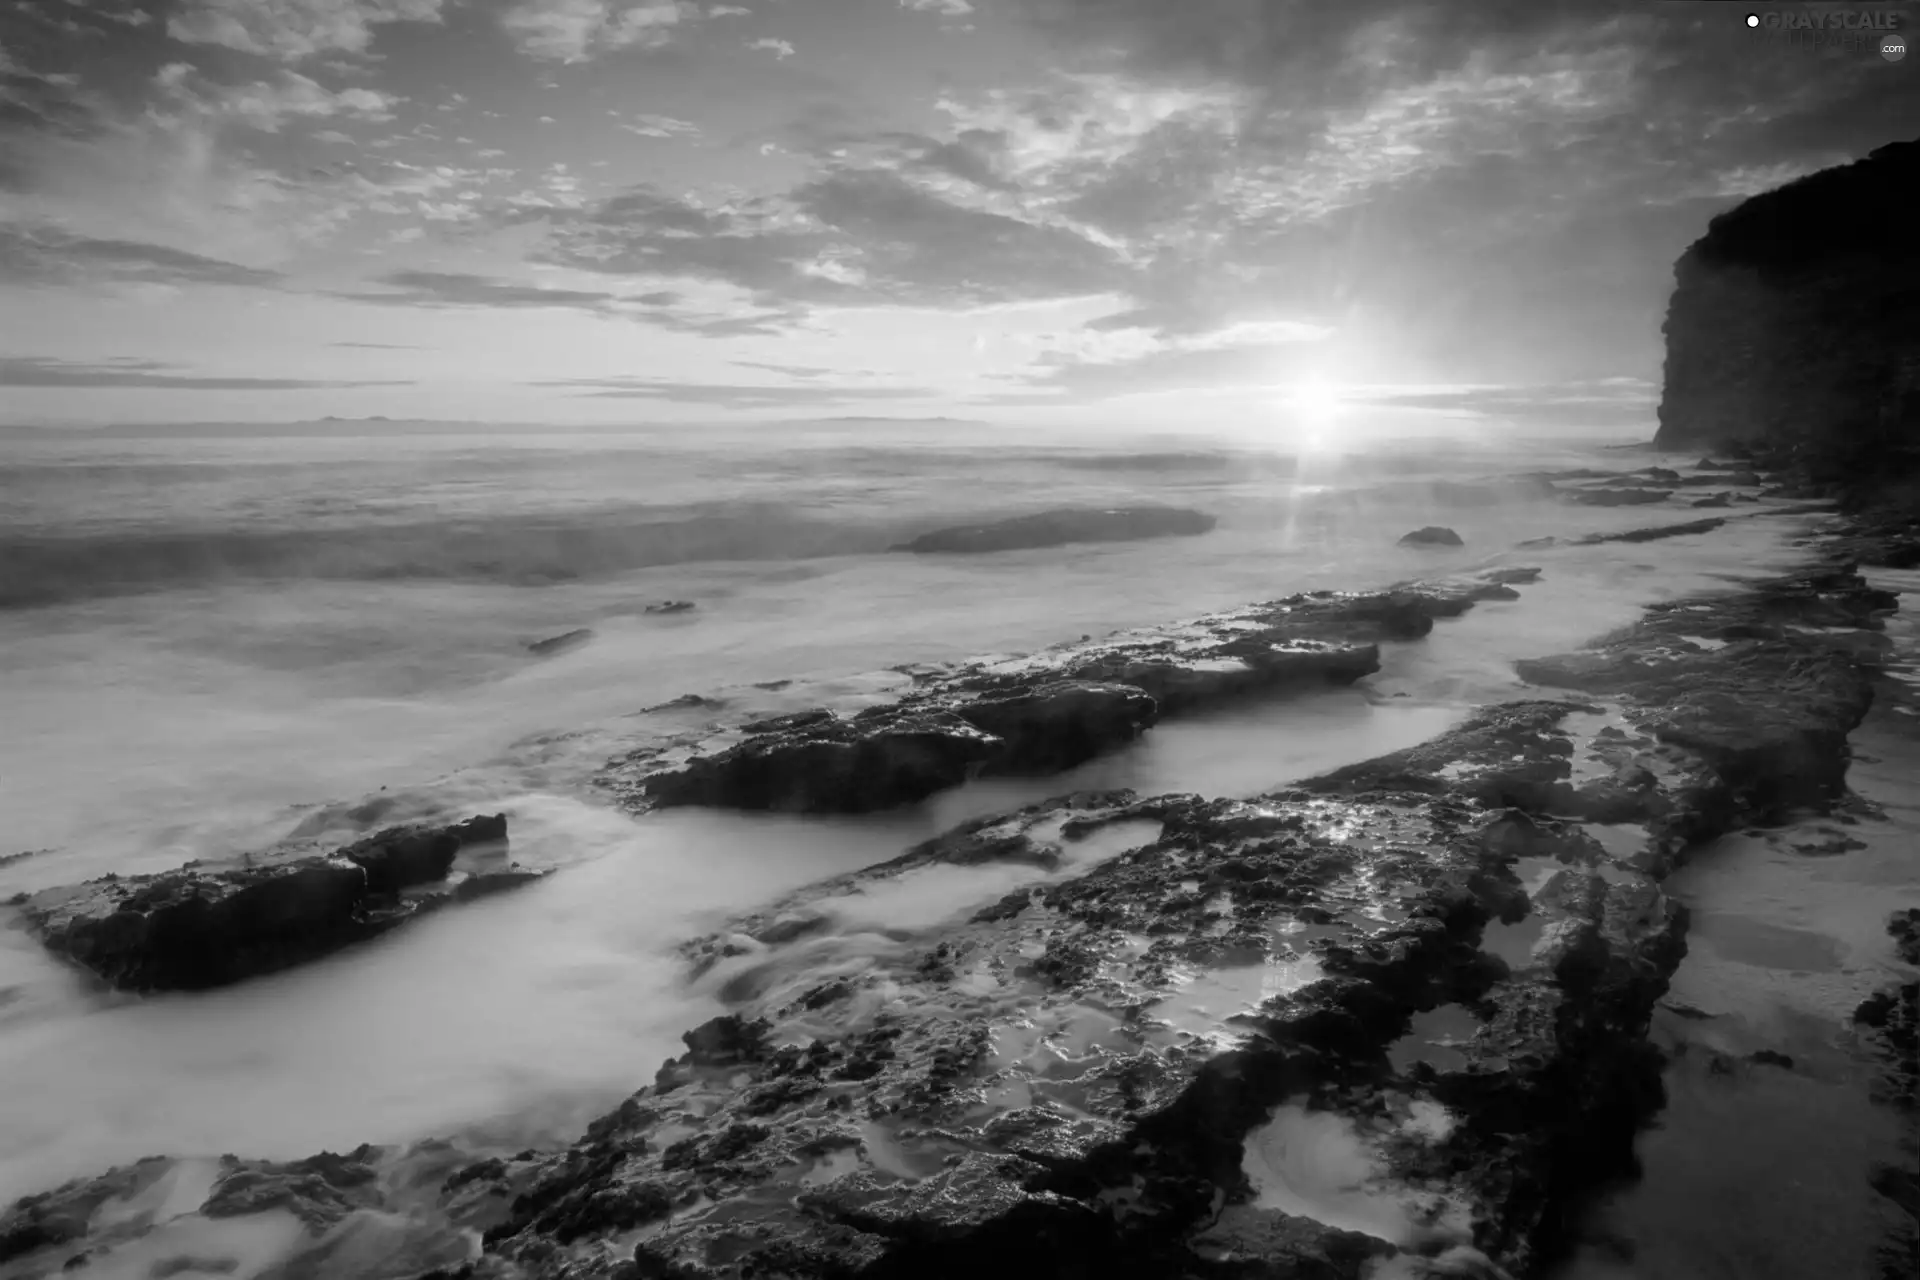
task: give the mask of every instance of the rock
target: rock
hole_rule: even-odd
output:
[[[593,638],[594,632],[590,629],[582,628],[573,630],[545,639],[529,643],[526,647],[530,652],[542,656],[551,656],[581,646]]]
[[[1427,526],[1404,535],[1398,541],[1398,545],[1407,546],[1447,546],[1452,547],[1464,545],[1463,541],[1456,532],[1448,528],[1437,526]]]
[[[833,715],[822,721],[763,732],[735,746],[691,761],[683,768],[651,777],[641,786],[644,796],[659,808],[689,805],[789,812],[868,812],[910,803],[963,782],[1000,751],[1002,740],[977,729],[951,712],[917,713],[905,711],[856,723]]]
[[[127,877],[112,876],[32,894],[19,905],[25,920],[49,950],[91,971],[110,986],[127,991],[197,990],[223,986],[322,957],[384,932],[422,913],[526,883],[538,874],[490,863],[503,857],[507,820],[497,814],[447,826],[392,828],[323,856],[265,855],[230,863],[190,863],[174,871]],[[475,849],[492,853],[469,853],[472,868],[455,873],[456,858]]]
[[[1588,535],[1577,540],[1575,545],[1593,545],[1607,543],[1641,543],[1679,536],[1689,536],[1711,532],[1723,526],[1727,522],[1722,518],[1707,518],[1683,523],[1645,528],[1624,532]]]
[[[950,527],[925,533],[891,549],[917,553],[985,553],[1087,542],[1120,541],[1172,536],[1197,536],[1211,531],[1217,523],[1216,517],[1187,509],[1160,507],[1063,509],[975,525]]]
[[[1636,726],[1662,743],[1683,747],[1706,761],[1732,789],[1734,804],[1769,817],[1795,805],[1828,803],[1844,790],[1845,740],[1872,702],[1872,677],[1855,662],[1855,645],[1847,636],[1822,634],[1818,628],[1875,628],[1892,595],[1872,588],[1851,570],[1774,579],[1737,594],[1655,604],[1641,622],[1586,652],[1519,662],[1515,669],[1529,683],[1621,698]]]
[[[1595,488],[1562,491],[1569,500],[1580,505],[1601,506],[1641,505],[1667,501],[1672,495],[1670,490],[1643,488]]]
[[[1836,629],[1873,629],[1887,597],[1838,568],[1653,607],[1642,622],[1580,654],[1541,660],[1542,671],[1581,696],[1490,706],[1430,743],[1245,799],[1087,791],[975,820],[877,866],[801,890],[682,949],[727,1009],[683,1036],[686,1050],[562,1152],[438,1163],[432,1176],[402,1177],[370,1149],[308,1162],[231,1162],[210,1202],[291,1209],[328,1241],[384,1222],[427,1258],[444,1240],[482,1238],[483,1256],[359,1274],[505,1280],[786,1277],[1200,1277],[1538,1274],[1563,1248],[1578,1205],[1634,1168],[1635,1131],[1662,1105],[1661,1066],[1647,1028],[1685,951],[1686,913],[1660,882],[1686,849],[1765,814],[1774,797],[1815,802],[1844,769],[1845,732],[1865,709]],[[996,695],[994,735],[947,711],[887,704],[852,718],[805,712],[768,722],[765,734],[835,738],[854,727],[945,716],[937,731],[1005,742],[1054,715],[1126,718],[1127,691],[1036,686],[1031,671],[1060,656],[964,667],[939,697]],[[1241,624],[1412,632],[1506,584],[1485,581],[1371,597],[1298,597],[1231,616]],[[1383,1208],[1369,1236],[1263,1206],[1261,1194],[1275,1159],[1303,1147],[1343,1152]],[[102,1237],[95,1209],[121,1193],[80,1183],[14,1207],[0,1230],[47,1258]],[[948,917],[874,933],[835,928],[840,913],[938,867]],[[1857,1025],[1889,1054],[1888,1086],[1912,1096],[1918,983],[1863,1003]],[[1615,823],[1645,828],[1641,852],[1620,854]],[[1884,1195],[1906,1197],[1908,1181],[1881,1178]]]
[[[1634,474],[1643,476],[1650,480],[1678,484],[1682,479],[1680,473],[1671,469],[1657,466],[1652,466],[1643,469]]]
[[[645,713],[657,713],[678,710],[692,710],[721,709],[727,705],[725,700],[708,696],[689,693],[682,695],[663,703],[644,708]]]
[[[980,775],[1056,773],[1131,741],[1157,720],[1261,693],[1349,684],[1378,669],[1380,641],[1419,639],[1441,618],[1457,616],[1481,601],[1518,598],[1511,583],[1532,581],[1537,569],[1511,568],[1371,593],[1311,592],[1167,627],[1069,643],[1024,657],[916,673],[914,687],[894,702],[868,708],[850,719],[821,708],[743,724],[696,745],[681,759],[648,748],[609,762],[596,781],[629,809],[697,805],[804,812],[867,812],[911,803]]]
[[[983,693],[954,705],[955,714],[978,729],[999,739],[1003,745],[982,767],[986,774],[1044,774],[1064,771],[1140,736],[1160,715],[1157,701],[1134,685],[1066,679],[1046,684]]]
[[[1920,908],[1911,908],[1895,913],[1890,920],[1887,931],[1894,940],[1897,954],[1904,964],[1920,965]]]
[[[1905,336],[1920,330],[1920,247],[1912,238],[1908,212],[1920,197],[1920,141],[1887,145],[1856,162],[1825,170],[1749,199],[1714,218],[1675,265],[1676,286],[1667,312],[1665,376],[1656,443],[1661,449],[1745,444],[1801,470],[1811,479],[1868,488],[1920,468],[1920,357]]]
[[[644,611],[648,615],[675,614],[693,610],[697,607],[694,602],[677,600],[671,600],[647,604]]]
[[[1696,508],[1721,508],[1730,507],[1733,503],[1733,495],[1728,492],[1721,492],[1702,498],[1694,500],[1691,505]]]

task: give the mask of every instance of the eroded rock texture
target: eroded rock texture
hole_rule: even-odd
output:
[[[115,988],[136,992],[208,989],[294,966],[364,941],[425,912],[527,883],[539,875],[505,861],[506,818],[495,814],[441,827],[393,827],[324,856],[265,856],[221,863],[191,863],[169,872],[127,877],[111,875],[77,885],[46,889],[18,902],[24,920],[50,950],[82,966]],[[455,867],[465,850],[467,866]]]
[[[1160,719],[1275,690],[1348,684],[1379,669],[1379,642],[1424,637],[1439,618],[1458,616],[1479,601],[1518,598],[1512,584],[1536,579],[1539,570],[1508,567],[1456,580],[1410,584],[1375,593],[1311,592],[1181,624],[1063,645],[1026,657],[972,663],[921,675],[917,687],[898,700],[846,717],[824,709],[742,724],[677,753],[650,747],[611,762],[597,780],[631,809],[691,805],[798,812],[866,812],[908,804],[977,776],[1053,774],[1131,741]]]
[[[1920,141],[1883,146],[1862,160],[1815,174],[1746,201],[1718,217],[1676,263],[1676,283],[1665,324],[1667,349],[1657,445],[1674,450],[1745,445],[1798,464],[1816,479],[1847,482],[1911,471],[1920,463],[1920,323],[1920,244],[1912,235],[1913,208],[1920,207]]]
[[[1427,743],[1247,800],[1084,792],[966,824],[883,865],[805,888],[682,948],[692,974],[728,1011],[684,1035],[686,1051],[562,1152],[479,1152],[448,1142],[295,1161],[147,1161],[19,1202],[0,1221],[11,1276],[54,1276],[74,1259],[177,1261],[169,1242],[189,1240],[201,1271],[233,1270],[244,1250],[214,1228],[245,1226],[271,1280],[873,1280],[1073,1277],[1361,1280],[1535,1274],[1561,1239],[1578,1194],[1631,1168],[1633,1135],[1661,1098],[1647,1026],[1685,949],[1685,912],[1662,893],[1664,876],[1701,839],[1838,798],[1848,732],[1866,711],[1888,598],[1840,568],[1759,583],[1723,597],[1672,601],[1588,650],[1522,665],[1543,696],[1491,707]],[[1430,625],[1440,595],[1421,598],[1302,597],[1237,616],[1270,644],[1269,625]],[[1020,662],[970,668],[929,697],[1001,697],[1024,687]],[[1910,1003],[1890,995],[1862,1007],[1859,1024],[1901,1054],[1911,1043]],[[777,736],[827,724],[816,712],[743,729]],[[1047,705],[1010,697],[994,738]],[[1062,651],[1124,667],[1138,655],[1108,645]],[[1231,626],[1181,633],[1222,644]]]

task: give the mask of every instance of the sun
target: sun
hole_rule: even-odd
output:
[[[1302,418],[1318,423],[1332,416],[1341,404],[1340,387],[1325,379],[1311,378],[1292,384],[1284,398],[1285,404]]]

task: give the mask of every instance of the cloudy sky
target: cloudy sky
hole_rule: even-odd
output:
[[[1673,258],[1715,212],[1751,192],[1920,130],[1920,58],[1890,64],[1869,50],[1796,46],[1744,28],[1748,4],[1507,0],[12,0],[0,14],[0,419],[16,422],[297,419],[324,415],[568,421],[875,415],[1076,421],[1255,411],[1299,385],[1369,387],[1428,406],[1591,402],[1659,376],[1659,324]]]

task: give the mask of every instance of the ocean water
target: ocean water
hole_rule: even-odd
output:
[[[101,995],[11,927],[0,933],[0,1096],[39,1100],[0,1112],[0,1200],[147,1154],[288,1156],[457,1131],[483,1133],[510,1147],[567,1139],[679,1050],[679,1034],[720,1009],[714,989],[685,981],[671,951],[683,939],[809,880],[879,861],[962,818],[1088,785],[1242,794],[1425,739],[1487,699],[1521,695],[1510,661],[1574,646],[1627,621],[1647,602],[1789,563],[1805,519],[1750,505],[1718,533],[1648,544],[1515,551],[1517,541],[1686,520],[1693,512],[1485,500],[1447,486],[1526,470],[1680,462],[1598,441],[1496,439],[1477,434],[1287,455],[1247,439],[1098,437],[867,425],[751,431],[0,440],[0,810],[7,818],[0,895],[264,847],[296,835],[322,841],[432,808],[509,813],[516,860],[562,870],[536,887],[444,914],[344,956],[217,994],[137,1000]],[[1386,652],[1384,671],[1353,688],[1160,726],[1135,748],[1057,779],[972,786],[908,810],[854,821],[683,812],[632,820],[600,804],[584,780],[610,755],[715,712],[647,710],[687,692],[726,698],[731,712],[857,705],[903,683],[894,666],[1017,651],[1320,587],[1356,588],[1501,563],[1541,565],[1542,581]],[[1120,504],[1190,505],[1221,517],[1205,536],[948,558],[887,552],[893,543],[942,524],[1059,507]],[[1000,891],[987,875],[941,879],[914,916],[935,919]],[[1427,523],[1456,528],[1462,549],[1400,549],[1399,535]],[[584,626],[591,642],[544,659],[528,643]],[[647,604],[691,600],[693,611],[657,616]]]

